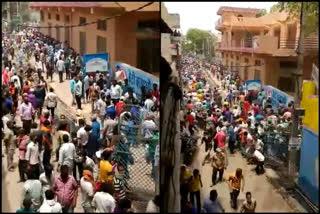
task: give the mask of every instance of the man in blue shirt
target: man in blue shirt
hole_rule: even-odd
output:
[[[111,105],[111,101],[109,100],[107,100],[106,103],[107,107],[106,110],[105,119],[107,115],[109,115],[111,119],[114,119],[116,115],[116,112],[115,107],[112,103]]]
[[[229,137],[228,146],[230,150],[230,153],[233,154],[234,152],[234,147],[236,139],[236,135],[234,131],[234,127],[230,124],[227,130],[227,133]]]
[[[218,199],[217,198],[218,195],[216,190],[211,190],[210,195],[210,197],[205,199],[204,202],[203,208],[203,212],[208,213],[223,213],[224,211],[224,210],[221,205]]]
[[[72,94],[72,105],[76,104],[75,103],[75,86],[76,82],[75,81],[75,76],[73,76],[73,77],[70,81],[70,90]]]
[[[92,126],[91,124],[92,130],[92,134],[96,136],[99,141],[100,135],[100,125],[98,121],[97,122],[97,118],[98,117],[94,116],[92,118]]]

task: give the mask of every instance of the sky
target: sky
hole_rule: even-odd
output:
[[[278,2],[164,2],[165,5],[169,13],[178,13],[180,16],[180,25],[182,33],[185,34],[189,28],[196,28],[204,30],[209,30],[216,34],[219,32],[215,30],[215,22],[221,17],[216,14],[219,8],[223,6],[249,8],[265,9],[269,12],[271,7]]]

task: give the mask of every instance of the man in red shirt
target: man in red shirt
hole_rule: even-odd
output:
[[[21,94],[27,93],[28,94],[29,94],[30,88],[28,81],[25,81],[25,84],[22,90]]]
[[[226,136],[223,130],[221,130],[218,132],[217,133],[214,138],[214,140],[217,140],[218,141],[217,145],[218,149],[219,147],[220,149],[225,147]]]
[[[160,95],[157,84],[153,84],[153,87],[152,96],[156,98],[156,104],[159,105],[159,97]]]
[[[254,104],[253,110],[254,112],[254,116],[258,115],[259,111],[259,107],[258,104]]]
[[[116,113],[117,116],[119,117],[122,112],[123,114],[124,108],[124,97],[121,97],[119,102],[115,105]]]

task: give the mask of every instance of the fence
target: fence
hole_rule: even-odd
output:
[[[286,166],[287,166],[288,160],[288,156],[289,140],[290,136],[289,133],[269,131],[265,133],[262,141],[264,142],[264,154],[266,158],[265,162],[267,163],[265,164],[275,168]],[[299,167],[299,160],[296,161],[296,166]]]
[[[155,152],[158,142],[158,138],[156,134],[158,130],[154,131],[153,139],[147,140],[143,139],[141,135],[141,126],[143,122],[143,114],[140,106],[132,105],[126,105],[125,107],[129,113],[124,115],[119,121],[118,132],[118,142],[115,149],[114,158],[124,166],[125,174],[125,184],[127,191],[135,193],[135,194],[148,195],[152,196],[156,194],[156,187],[158,179],[158,167],[155,166]]]

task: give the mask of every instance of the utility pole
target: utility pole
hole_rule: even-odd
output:
[[[305,21],[305,15],[304,10],[305,6],[304,2],[301,2],[300,23],[300,34],[299,38],[297,51],[298,59],[297,71],[293,73],[295,81],[295,86],[294,107],[293,120],[292,127],[289,144],[289,151],[288,174],[290,179],[294,179],[297,172],[296,165],[297,157],[298,159],[297,152],[297,145],[299,145],[298,131],[300,117],[304,115],[304,110],[300,108],[301,94],[301,90],[303,79],[304,52],[304,43]]]

